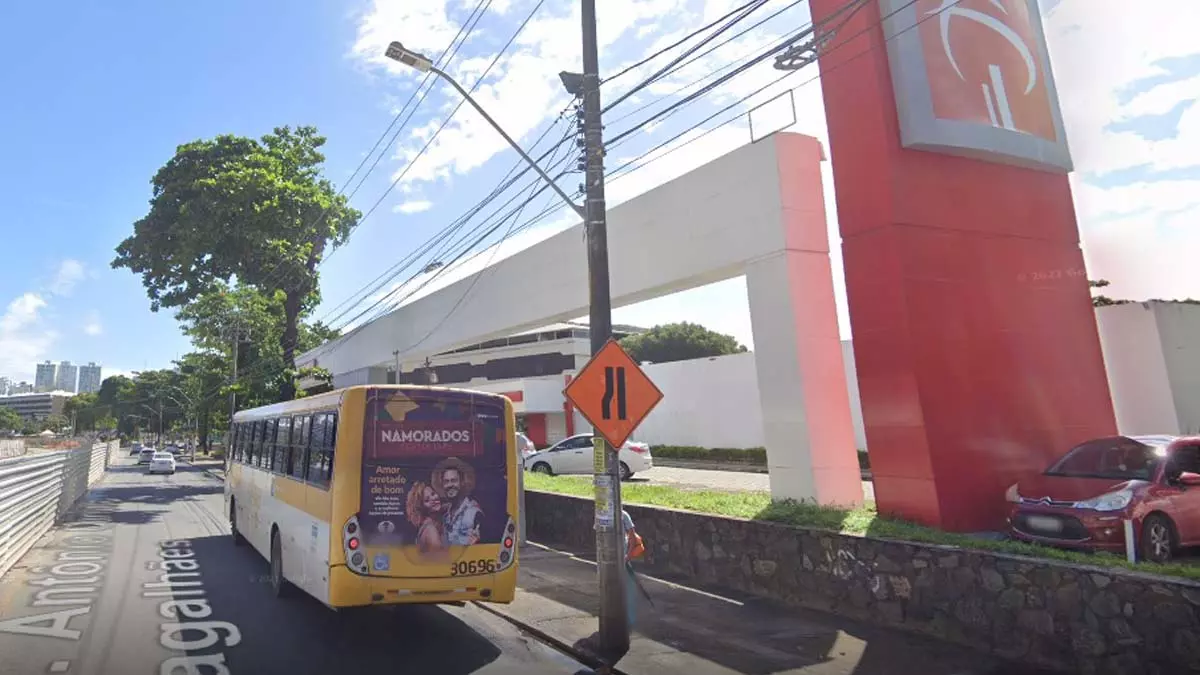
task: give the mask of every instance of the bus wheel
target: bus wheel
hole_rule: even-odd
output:
[[[245,539],[241,534],[237,526],[236,505],[236,501],[231,499],[230,508],[230,526],[232,539],[235,546],[241,546],[245,543]]]
[[[272,534],[270,564],[270,577],[273,595],[278,598],[288,597],[291,589],[289,583],[284,577],[283,573],[282,546],[281,539],[278,530],[274,530]]]

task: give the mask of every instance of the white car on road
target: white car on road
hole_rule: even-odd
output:
[[[585,433],[569,437],[546,449],[526,456],[524,465],[531,471],[548,474],[593,474],[593,433]],[[635,474],[653,468],[653,463],[649,445],[645,443],[627,441],[619,450],[620,470],[622,480],[627,480]]]
[[[155,452],[149,463],[147,472],[150,474],[160,473],[173,474],[176,472],[176,461],[174,456],[168,452]]]
[[[138,465],[145,464],[149,464],[157,453],[153,447],[145,446],[138,451],[138,458],[137,463]]]

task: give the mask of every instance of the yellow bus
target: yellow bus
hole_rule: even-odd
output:
[[[353,387],[236,413],[226,467],[225,500],[234,544],[248,543],[269,561],[271,586],[277,597],[299,589],[333,608],[379,604],[455,602],[473,600],[507,603],[513,600],[517,578],[518,460],[513,405],[502,395],[446,388],[384,385]]]

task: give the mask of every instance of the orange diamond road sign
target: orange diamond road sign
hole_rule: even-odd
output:
[[[663,398],[663,394],[617,342],[610,339],[598,353],[594,355],[566,388],[563,393],[600,434],[614,447],[620,448],[634,430]]]

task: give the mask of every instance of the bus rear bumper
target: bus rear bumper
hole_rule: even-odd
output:
[[[399,578],[362,576],[351,571],[343,565],[330,568],[328,604],[333,607],[347,607],[394,604],[430,604],[475,601],[499,603],[511,603],[514,597],[517,574],[516,565],[497,573],[485,575],[436,578]]]

